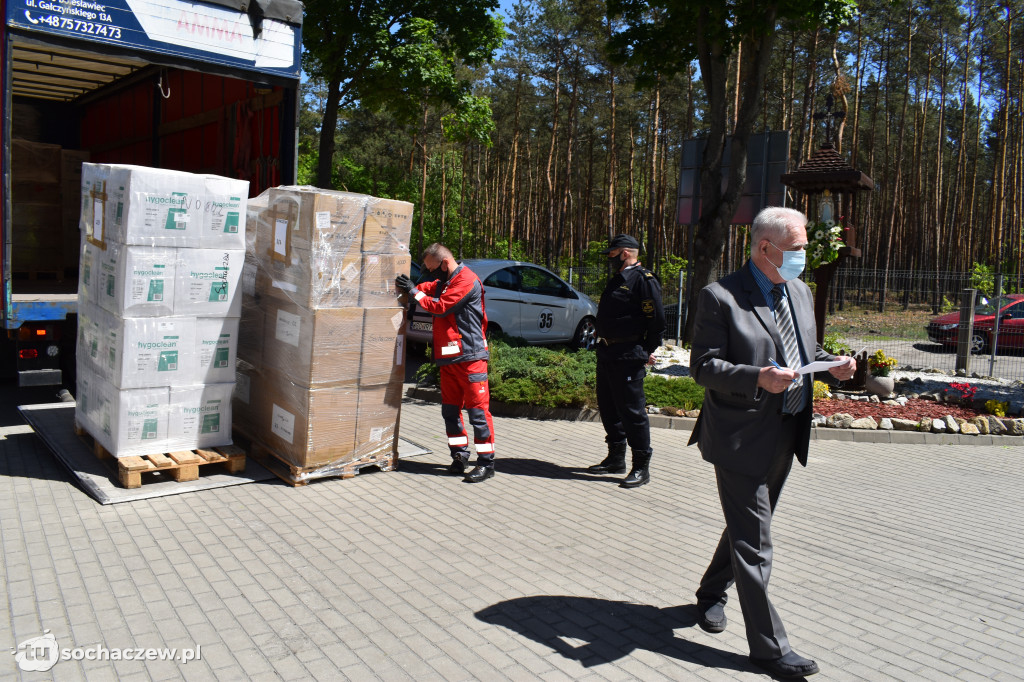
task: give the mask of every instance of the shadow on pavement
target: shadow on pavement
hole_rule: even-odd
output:
[[[687,662],[724,670],[747,671],[752,669],[745,656],[675,637],[674,629],[695,627],[698,616],[696,605],[659,608],[647,605],[593,598],[564,596],[531,596],[504,601],[476,612],[476,617],[484,622],[505,627],[548,647],[566,658],[578,661],[586,668],[618,660],[639,649],[649,650]]]
[[[565,480],[582,480],[598,482],[620,482],[625,475],[611,476],[597,475],[586,473],[586,467],[562,467],[550,462],[527,458],[503,458],[499,456],[496,461],[495,469],[496,475],[512,475],[529,476]],[[402,473],[448,475],[449,462],[439,463],[433,462],[401,460],[398,469]],[[475,465],[475,458],[470,458],[470,466]]]

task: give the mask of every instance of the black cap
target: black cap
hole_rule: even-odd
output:
[[[622,248],[639,249],[639,243],[634,237],[624,234],[616,234],[611,240],[608,247],[601,252],[604,254],[608,254],[613,250]]]

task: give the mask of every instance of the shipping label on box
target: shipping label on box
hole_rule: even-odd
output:
[[[394,281],[399,274],[409,274],[412,260],[408,254],[368,254],[363,254],[362,263],[360,289],[360,307],[375,308],[392,307],[396,305],[398,298],[398,293],[395,288]]]
[[[233,383],[214,383],[203,385],[171,388],[169,394],[169,418],[168,435],[170,446],[176,449],[186,449],[205,448],[231,444],[232,408],[232,399]]]
[[[263,354],[263,367],[277,371],[301,386],[321,386],[354,384],[358,381],[360,344],[362,335],[363,311],[357,308],[311,310],[272,299],[265,299],[265,310]]]
[[[179,249],[176,273],[174,311],[176,315],[219,316],[239,317],[241,310],[241,292],[239,287],[244,261],[244,249]]]
[[[397,200],[370,198],[367,207],[361,250],[366,253],[395,253],[408,252],[413,214],[413,203]]]
[[[231,383],[234,379],[239,337],[240,318],[196,318],[196,358],[198,366],[197,383],[207,384],[218,383]]]
[[[122,317],[146,317],[169,316],[173,310],[177,252],[174,248],[135,246],[110,243],[103,253],[100,264],[99,303],[106,310]]]

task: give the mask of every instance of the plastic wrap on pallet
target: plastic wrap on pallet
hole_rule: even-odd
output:
[[[329,386],[355,385],[359,381],[364,313],[362,308],[308,309],[274,298],[267,297],[262,300],[264,334],[262,352],[262,366],[278,372],[299,386],[318,388]]]
[[[405,366],[404,330],[405,312],[403,308],[365,308],[363,312],[362,335],[359,354],[360,361],[359,374],[359,386],[375,386],[396,381],[400,383],[404,380]]]
[[[79,332],[77,350],[78,362],[106,379],[120,389],[193,385],[200,380],[196,346],[196,317],[121,318],[88,303],[79,305]]]
[[[173,248],[125,245],[111,242],[102,251],[88,241],[84,247],[93,251],[98,257],[98,279],[96,293],[100,306],[109,312],[122,317],[155,317],[173,315],[175,285],[179,250]],[[83,267],[85,267],[85,253],[83,253]]]
[[[397,298],[393,282],[398,274],[408,274],[411,263],[408,246],[411,223],[412,205],[407,202],[380,199],[357,194],[290,186],[269,189],[253,202],[259,202],[249,213],[247,242],[254,243],[257,268],[255,287],[256,295],[278,298],[308,309],[394,306]]]
[[[131,165],[84,163],[82,169],[82,211],[79,226],[91,241],[100,245],[111,241],[126,244],[196,248],[245,249],[246,198],[248,194],[248,181]]]
[[[256,378],[255,384],[250,388],[259,422],[256,436],[281,460],[296,468],[314,468],[351,458],[355,448],[356,417],[358,404],[358,391],[356,386],[341,386],[313,389],[296,384],[277,372],[265,368]]]
[[[255,298],[243,295],[239,328],[237,357],[258,367],[262,367],[263,359],[265,320],[265,313],[261,301]]]

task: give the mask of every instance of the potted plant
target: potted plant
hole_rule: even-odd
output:
[[[889,374],[896,365],[898,361],[894,358],[886,355],[883,350],[879,349],[867,359],[870,373],[865,379],[865,387],[867,391],[880,397],[889,397],[893,393],[895,381]]]

